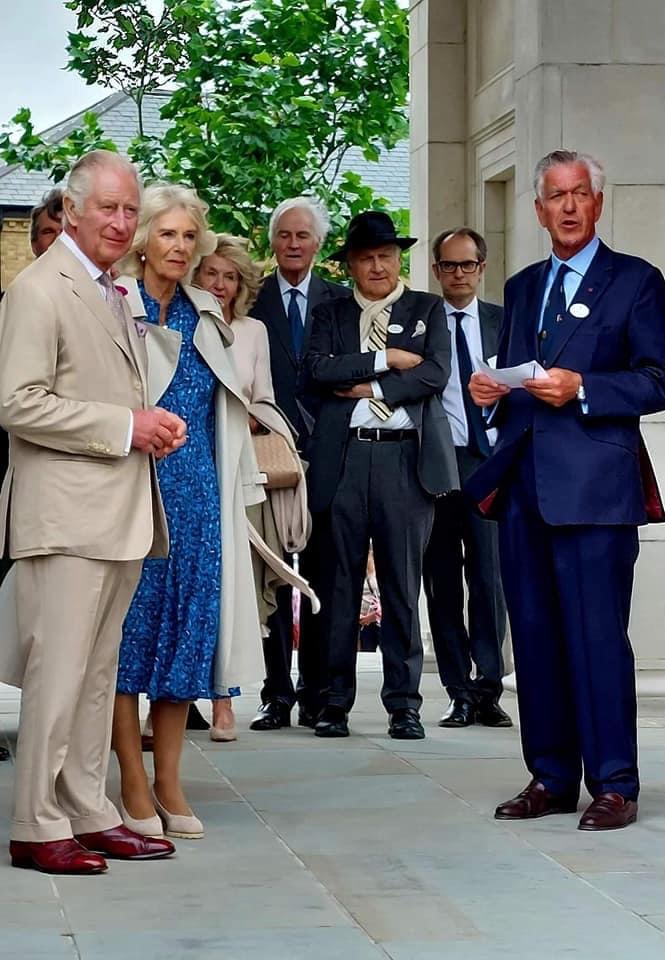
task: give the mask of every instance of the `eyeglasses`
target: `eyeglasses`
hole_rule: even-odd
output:
[[[440,260],[434,264],[441,272],[451,274],[455,273],[458,267],[466,274],[470,274],[476,271],[482,262],[478,260],[452,261],[450,260]]]

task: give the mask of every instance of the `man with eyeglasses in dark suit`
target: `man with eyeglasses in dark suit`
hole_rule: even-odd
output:
[[[438,724],[443,727],[466,727],[477,722],[490,727],[508,727],[513,722],[499,705],[503,671],[502,647],[506,626],[506,614],[500,577],[496,523],[480,516],[464,491],[455,491],[436,501],[434,525],[424,561],[424,581],[433,643],[441,681],[450,698],[450,705]],[[452,430],[459,473],[462,486],[491,453],[496,431],[486,431],[481,410],[472,402],[467,386],[478,359],[494,359],[504,312],[501,306],[477,299],[477,290],[486,268],[487,248],[484,238],[468,226],[441,232],[433,241],[433,274],[441,286],[452,347],[451,375],[441,398]],[[465,620],[464,578],[468,589],[467,615]]]

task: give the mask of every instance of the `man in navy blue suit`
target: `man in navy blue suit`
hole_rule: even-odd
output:
[[[604,175],[601,165],[589,156],[559,149],[538,162],[535,179],[537,217],[553,239],[550,258],[528,267],[506,282],[505,321],[499,345],[497,368],[539,360],[549,376],[524,381],[524,389],[510,390],[484,374],[473,374],[469,386],[474,401],[489,411],[488,422],[499,429],[494,453],[466,485],[483,511],[498,518],[502,573],[513,639],[524,759],[533,779],[521,793],[496,809],[497,820],[523,819],[576,811],[581,777],[593,799],[578,822],[581,830],[605,830],[623,827],[636,820],[638,791],[636,701],[633,655],[627,633],[635,561],[638,553],[637,525],[664,518],[663,507],[639,429],[639,416],[665,409],[665,281],[659,270],[643,260],[612,251],[597,239],[594,229],[602,211]]]

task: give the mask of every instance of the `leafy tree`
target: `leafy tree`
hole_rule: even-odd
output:
[[[378,161],[380,145],[390,148],[407,135],[408,51],[407,13],[402,0],[165,0],[161,14],[154,19],[144,0],[66,0],[66,6],[77,14],[77,30],[69,35],[69,66],[87,81],[121,89],[136,102],[140,132],[128,150],[148,179],[159,177],[192,183],[209,204],[214,228],[249,235],[259,254],[267,251],[267,214],[280,200],[298,193],[314,193],[325,199],[337,229],[354,213],[367,208],[390,209],[356,173],[340,173],[340,164],[351,146],[360,147],[366,160]],[[58,145],[49,144],[34,133],[29,111],[22,108],[13,119],[13,132],[0,137],[0,157],[31,169],[48,169],[55,179],[86,149],[109,145],[94,114],[87,114],[82,128]],[[161,115],[171,123],[162,139],[148,137],[142,123],[142,106],[146,92],[166,86],[169,91]],[[407,211],[390,211],[403,229],[407,228]]]

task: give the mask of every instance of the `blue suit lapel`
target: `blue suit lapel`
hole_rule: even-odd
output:
[[[569,340],[582,324],[587,323],[593,318],[594,309],[612,278],[612,253],[605,245],[601,243],[566,312],[565,319],[558,328],[550,352],[549,365],[553,366]],[[577,317],[569,311],[573,304],[586,307],[588,312],[585,317]]]

